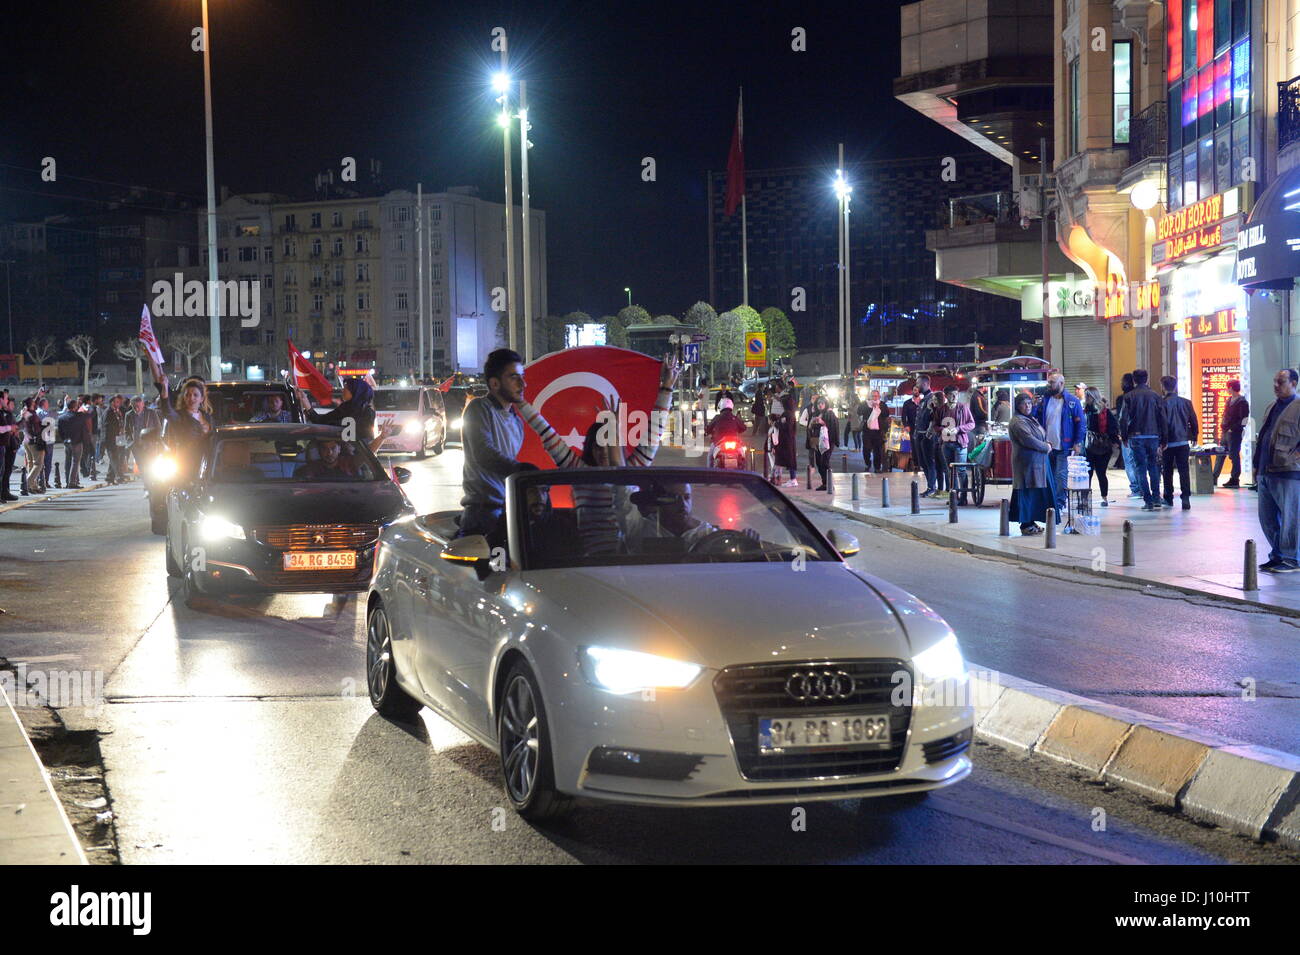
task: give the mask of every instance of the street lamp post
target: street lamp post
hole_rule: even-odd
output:
[[[843,168],[843,143],[839,147],[839,165],[834,183],[834,189],[839,201],[838,231],[839,237],[839,338],[840,374],[842,379],[847,379],[849,374],[850,332],[849,233],[849,204],[852,188],[845,179]]]
[[[508,50],[503,47],[501,54],[501,70],[494,79],[494,88],[501,93],[498,101],[502,109],[498,121],[503,130],[504,162],[504,185],[506,252],[506,283],[508,334],[508,345],[511,350],[517,350],[517,335],[515,321],[513,219],[513,195],[511,161],[511,120],[509,106],[509,96],[510,78],[508,72]]]
[[[627,295],[628,303],[628,307],[631,307],[632,304],[631,291],[629,287],[625,287],[624,291]]]
[[[6,267],[6,292],[8,319],[8,331],[9,353],[14,354],[12,323],[11,277],[10,265],[14,264],[13,260],[3,260],[3,263]]]
[[[217,268],[215,187],[210,62],[211,42],[208,19],[208,0],[202,0],[203,63],[205,107],[207,211],[208,283],[208,302],[210,345],[209,367],[212,380],[221,381],[221,338],[220,317],[218,312],[219,292]]]
[[[532,299],[529,210],[529,176],[528,151],[532,147],[527,133],[531,127],[528,117],[526,82],[521,80],[520,87],[520,107],[518,115],[520,123],[522,231],[523,322],[525,339],[524,352],[526,363],[531,363],[533,356]]]

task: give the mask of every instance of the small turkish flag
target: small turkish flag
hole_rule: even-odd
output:
[[[585,435],[602,407],[604,398],[613,394],[625,406],[629,415],[637,411],[645,413],[645,432],[649,433],[651,413],[658,395],[660,361],[641,353],[610,346],[584,346],[553,353],[535,361],[526,368],[525,397],[553,427],[560,438],[573,450],[581,452]],[[519,460],[552,469],[554,464],[537,435],[527,426]]]
[[[437,390],[445,393],[449,391],[453,384],[455,379],[455,374],[446,379],[437,386]]]
[[[332,399],[333,389],[323,375],[296,349],[291,340],[287,340],[290,362],[290,374],[294,387],[308,390],[320,403],[329,403]]]

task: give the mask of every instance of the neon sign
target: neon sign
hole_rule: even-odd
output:
[[[1181,337],[1185,340],[1195,340],[1211,336],[1236,333],[1240,330],[1235,307],[1217,310],[1213,315],[1202,315],[1183,319],[1180,324]]]

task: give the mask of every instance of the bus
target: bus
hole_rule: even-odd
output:
[[[858,349],[859,373],[873,378],[886,377],[907,377],[919,372],[955,373],[958,368],[981,363],[985,347],[977,342],[961,345],[927,344],[901,344],[866,346]]]

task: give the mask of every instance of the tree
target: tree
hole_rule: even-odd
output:
[[[67,345],[74,354],[84,362],[84,368],[83,393],[89,391],[90,361],[97,348],[92,336],[83,334],[67,339]]]
[[[656,316],[653,321],[654,324],[665,324],[670,325],[681,324],[679,319],[672,315],[664,314],[665,315]]]
[[[687,311],[685,317],[685,324],[695,326],[703,331],[707,325],[716,318],[716,312],[711,305],[702,301],[696,301]]]
[[[129,339],[114,343],[114,352],[117,357],[134,361],[136,386],[134,394],[143,394],[143,382],[142,365],[148,353],[143,343],[138,339]]]
[[[773,360],[793,358],[797,351],[797,343],[792,323],[780,308],[770,307],[763,310],[760,316],[767,335],[768,351]]]
[[[26,343],[26,354],[37,367],[38,375],[38,387],[43,385],[43,365],[54,355],[56,348],[55,340],[52,336],[34,337]]]
[[[764,327],[760,315],[751,307],[747,305],[739,305],[731,310],[737,317],[741,323],[743,331],[747,332],[754,331],[764,331]]]
[[[605,325],[606,331],[606,344],[610,346],[627,348],[628,339],[625,327],[618,316],[602,316],[599,323]]]
[[[618,313],[618,318],[623,327],[627,328],[635,325],[650,324],[653,320],[648,311],[640,306],[636,305],[632,305],[622,308]]]
[[[186,365],[186,375],[194,375],[194,359],[208,354],[208,338],[196,335],[175,335],[168,339],[167,346],[184,358]],[[201,361],[200,368],[204,366]]]
[[[717,380],[717,372],[716,365],[721,362],[724,366],[724,375],[730,375],[733,363],[743,359],[743,328],[739,317],[733,310],[716,315],[705,327],[704,332],[710,337],[704,344],[702,359],[710,365],[710,380]]]

